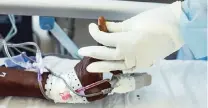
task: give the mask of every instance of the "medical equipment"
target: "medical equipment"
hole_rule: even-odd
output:
[[[66,34],[55,21],[55,18],[51,17],[45,17],[41,16],[39,19],[40,23],[40,27],[44,30],[49,30],[53,35],[64,47],[72,56],[73,57],[79,59],[77,58],[82,58],[76,53],[78,52],[78,48],[72,40],[70,39],[69,38]]]

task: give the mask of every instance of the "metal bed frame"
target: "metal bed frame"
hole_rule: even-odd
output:
[[[65,17],[76,18],[93,19],[97,19],[99,15],[100,16],[105,16],[106,19],[111,20],[122,20],[126,19],[146,10],[157,7],[162,5],[166,5],[167,4],[159,3],[146,2],[126,1],[105,0],[0,0],[0,14],[5,14],[26,15],[33,15],[44,16]]]

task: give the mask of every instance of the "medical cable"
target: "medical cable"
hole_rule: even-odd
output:
[[[16,25],[15,16],[13,15],[8,15],[8,17],[12,27],[11,28],[9,32],[4,39],[6,42],[7,42],[16,35],[17,31],[18,31]],[[27,47],[22,46],[21,48],[20,46],[20,48],[31,51],[31,52],[35,52],[33,50]],[[11,53],[12,53],[14,52],[8,48]],[[1,51],[2,47],[2,45],[0,48]],[[15,54],[11,54],[13,55]]]
[[[23,63],[21,62],[17,62],[13,60],[8,50],[8,47],[19,47],[27,45],[31,45],[35,46],[37,50],[36,54],[37,54],[41,53],[39,48],[37,44],[33,42],[28,42],[17,44],[10,44],[6,43],[6,41],[2,39],[1,41],[2,41],[6,55],[8,56],[11,61],[17,65],[21,66],[25,68],[28,68],[28,64]]]
[[[10,22],[12,26],[9,32],[5,38],[5,41],[9,41],[14,35],[15,37],[15,35],[17,32],[17,28],[15,24],[16,23],[15,20],[14,15],[8,15]],[[1,49],[2,49],[2,45],[0,48]]]
[[[8,50],[11,54],[13,57],[15,55],[12,49],[10,48],[8,48]]]
[[[13,35],[14,37],[17,32],[17,28],[15,24],[16,23],[14,15],[8,15],[9,18],[12,25],[12,27],[10,31],[5,38],[6,41],[9,41],[12,37],[13,39]]]
[[[15,47],[10,47],[12,48],[17,52],[21,54],[22,53],[19,49]]]

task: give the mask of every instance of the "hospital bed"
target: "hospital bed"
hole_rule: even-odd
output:
[[[176,61],[174,62],[170,61],[162,60],[157,63],[155,67],[144,71],[149,71],[152,75],[152,82],[151,86],[129,93],[125,94],[115,94],[104,99],[88,104],[55,104],[51,102],[44,100],[34,98],[4,97],[0,97],[0,108],[84,108],[82,107],[89,108],[142,108],[205,108],[207,100],[205,95],[204,98],[200,98],[206,91],[206,87],[202,86],[206,84],[206,62],[182,61]],[[126,1],[111,1],[107,0],[103,1],[85,1],[57,0],[18,0],[18,2],[15,0],[0,0],[0,13],[3,14],[30,15],[48,16],[67,17],[76,18],[95,19],[99,16],[105,16],[109,20],[122,20],[128,18],[146,10],[167,4],[155,3],[132,2]],[[46,32],[39,30],[41,35]],[[49,37],[45,37],[46,41]],[[191,68],[185,68],[187,67],[193,67]]]

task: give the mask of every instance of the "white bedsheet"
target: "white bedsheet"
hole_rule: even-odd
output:
[[[207,104],[207,62],[203,61],[167,61],[163,60],[158,62],[156,66],[148,71],[152,76],[152,82],[151,86],[126,94],[114,95],[108,97],[102,100],[88,104],[56,104],[40,99],[30,98],[8,97],[0,99],[0,108],[206,108]]]

